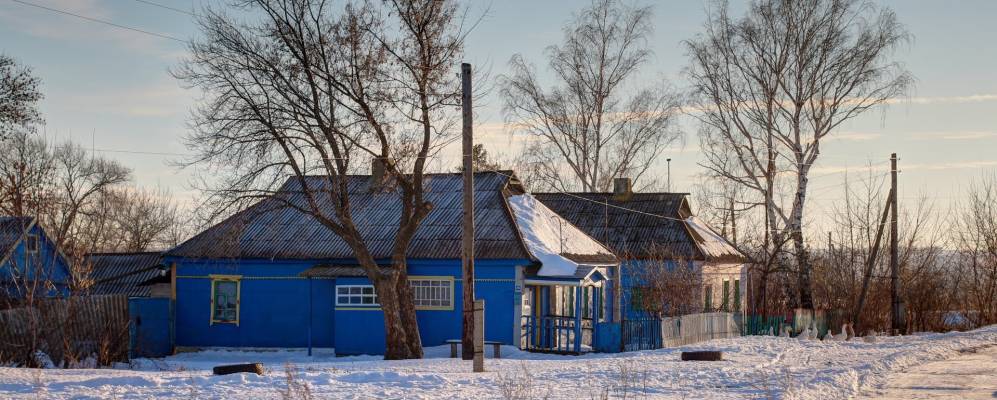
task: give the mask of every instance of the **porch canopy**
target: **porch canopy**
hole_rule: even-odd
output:
[[[541,286],[545,285],[572,286],[602,286],[603,282],[610,280],[606,266],[582,265],[578,265],[573,275],[567,276],[547,276],[539,275],[536,270],[527,270],[524,283],[527,285],[537,285]]]

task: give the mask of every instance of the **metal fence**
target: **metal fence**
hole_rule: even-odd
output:
[[[657,318],[639,318],[623,320],[621,325],[622,347],[623,351],[634,351],[659,349],[663,347],[662,334],[662,320]]]
[[[74,297],[67,299],[47,299],[38,301],[32,306],[9,309],[0,311],[0,362],[22,365],[35,365],[39,362],[34,354],[40,350],[50,357],[56,365],[77,361],[93,355],[98,363],[105,365],[111,362],[127,360],[129,315],[127,298],[123,295]]]
[[[662,319],[661,326],[661,332],[663,346],[667,347],[680,346],[715,339],[729,338],[741,336],[741,327],[740,314],[719,312],[686,315],[678,317],[671,317]]]
[[[536,352],[544,352],[568,354],[578,354],[591,347],[592,339],[593,323],[591,319],[582,319],[580,328],[576,329],[576,317],[564,316],[547,316],[543,317],[523,316],[521,345],[524,350]]]

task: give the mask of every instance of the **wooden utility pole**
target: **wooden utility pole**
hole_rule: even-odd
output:
[[[872,275],[873,270],[880,246],[883,231],[887,221],[886,220],[893,206],[896,193],[891,188],[877,231],[876,237],[868,259],[859,298],[852,316],[852,322],[854,326],[858,326],[861,313]]]
[[[900,275],[898,257],[898,184],[897,156],[895,152],[891,156],[891,191],[893,195],[891,199],[891,206],[892,210],[890,240],[891,249],[890,258],[891,282],[891,321],[892,333],[895,335],[904,331],[904,305],[900,295]]]
[[[472,153],[473,154],[471,65],[467,63],[462,63],[461,68],[462,91],[461,98],[463,126],[462,131],[463,201],[462,263],[462,359],[467,360],[473,359],[475,351],[474,342],[475,323],[474,318],[474,303],[475,299],[474,280],[474,176]]]

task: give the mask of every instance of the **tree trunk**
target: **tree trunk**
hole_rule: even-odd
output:
[[[404,322],[400,299],[401,295],[398,291],[397,275],[391,274],[373,282],[376,289],[378,301],[383,312],[385,336],[385,350],[384,359],[389,360],[394,360],[420,358],[421,354],[414,353],[409,344],[409,333]]]
[[[414,297],[407,274],[407,263],[403,260],[397,268],[399,272],[396,286],[400,315],[403,326],[413,328],[407,332],[406,339],[406,345],[411,356],[406,358],[423,358],[423,351],[416,313],[414,305]]]

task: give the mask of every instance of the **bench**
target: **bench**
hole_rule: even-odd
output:
[[[462,344],[462,341],[459,339],[451,339],[444,342],[450,345],[450,358],[458,358],[458,346]],[[501,359],[501,350],[500,350],[502,343],[495,341],[484,341],[484,345],[491,345],[493,349],[493,358],[497,359]]]

